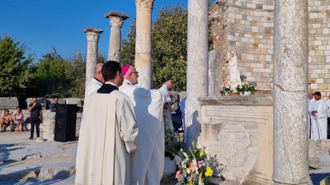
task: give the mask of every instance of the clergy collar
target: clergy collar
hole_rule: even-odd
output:
[[[115,84],[111,82],[105,82],[105,84],[109,84],[114,86],[118,88],[119,87]]]
[[[125,79],[124,80],[123,85],[125,83],[127,85],[133,85],[129,80]]]
[[[95,77],[94,78],[94,79],[102,84],[103,84],[100,80]]]

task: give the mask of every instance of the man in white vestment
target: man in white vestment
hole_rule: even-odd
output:
[[[328,129],[327,134],[329,135],[330,132],[329,131],[330,127],[329,129],[330,121],[330,95],[329,93],[329,98],[326,102],[328,107],[328,116],[327,120],[328,124],[327,122]]]
[[[164,164],[165,143],[164,138],[163,108],[163,106],[169,94],[168,90],[172,87],[172,82],[170,81],[165,82],[161,88],[157,90],[148,90],[134,86],[134,85],[138,83],[138,73],[135,67],[127,65],[122,67],[124,76],[124,81],[122,86],[120,86],[120,91],[129,96],[133,102],[137,121],[139,128],[139,134],[137,138],[139,149],[135,154],[136,168],[136,176],[133,181],[137,180],[139,185],[159,185],[163,174]]]
[[[85,101],[88,96],[89,96],[94,92],[95,92],[101,87],[104,82],[104,79],[102,75],[101,71],[103,64],[104,63],[98,63],[95,68],[94,76],[91,80],[86,86],[85,91]]]
[[[312,115],[311,122],[311,139],[315,140],[322,139],[327,139],[327,123],[328,107],[326,103],[322,98],[321,100],[321,93],[319,92],[315,92],[314,95],[315,100],[312,104],[312,108],[311,115]]]
[[[120,63],[114,61],[110,61],[103,64],[102,73],[106,82],[101,87],[97,92],[92,94],[89,99],[83,113],[84,115],[83,119],[87,124],[81,125],[76,162],[76,173],[75,184],[80,185],[128,185],[132,184],[131,180],[131,176],[135,176],[131,170],[132,165],[134,168],[134,153],[138,148],[136,140],[138,133],[138,129],[134,111],[133,103],[130,98],[118,90],[118,86],[122,85],[123,79]]]
[[[313,93],[309,93],[308,96],[308,138],[312,137],[311,136],[311,120],[312,114],[311,116],[312,108],[312,103],[314,102],[314,98]]]

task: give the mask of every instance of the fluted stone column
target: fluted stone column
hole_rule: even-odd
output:
[[[135,66],[139,74],[138,82],[138,86],[148,89],[152,89],[152,70],[151,47],[151,17],[153,8],[153,4],[154,0],[136,0],[136,9],[137,13],[136,22],[136,41],[135,62]]]
[[[84,29],[83,32],[87,34],[87,39],[88,43],[87,48],[86,70],[86,85],[94,76],[95,66],[96,66],[98,58],[98,43],[100,34],[103,33],[103,30],[95,28],[88,27]]]
[[[108,59],[109,60],[120,62],[121,62],[121,29],[123,25],[124,21],[130,17],[128,14],[121,13],[113,11],[111,11],[106,14],[105,13],[105,18],[109,18],[110,20],[110,25],[111,29],[110,34],[109,48]]]
[[[309,177],[308,154],[308,143],[307,128],[307,105],[308,83],[308,0],[275,0],[274,37],[274,87],[274,106],[273,110],[274,114],[274,159],[273,178],[274,184],[307,184]]]
[[[204,97],[208,95],[208,29],[208,0],[188,0],[188,26],[187,55],[187,92],[186,109],[187,141],[189,146],[192,141],[197,141],[198,137],[200,134],[200,126],[199,117],[201,116],[200,107],[197,97]]]

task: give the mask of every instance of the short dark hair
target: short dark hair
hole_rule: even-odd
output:
[[[37,96],[32,96],[32,100],[34,98],[37,98]]]
[[[53,99],[58,98],[60,97],[56,95],[53,95],[52,99],[53,97]]]
[[[321,93],[318,91],[313,94],[316,95],[317,95],[321,97]]]
[[[101,70],[103,78],[104,78],[105,82],[110,81],[108,80],[113,80],[116,76],[117,71],[120,71],[118,72],[122,73],[122,69],[120,63],[115,61],[108,61],[107,63],[106,61],[102,67],[102,70]]]

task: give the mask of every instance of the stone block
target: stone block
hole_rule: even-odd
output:
[[[209,66],[208,70],[209,70],[208,76],[209,80],[208,79],[209,85],[208,83],[209,96],[214,96],[219,95],[219,92],[221,80],[221,72],[222,60],[221,62],[222,55],[220,51],[214,50],[209,52]]]
[[[273,158],[272,145],[272,120],[272,95],[264,95],[266,96],[230,97],[220,97],[209,99],[199,98],[202,105],[202,137],[203,143],[206,147],[208,153],[212,155],[217,155],[220,163],[227,166],[226,171],[221,174],[226,178],[239,184],[245,184],[247,179],[252,180],[253,184],[270,184],[272,174],[273,166],[272,162]],[[248,106],[250,104],[254,106]]]
[[[0,97],[0,110],[9,109],[16,109],[19,105],[19,103],[17,97]]]

